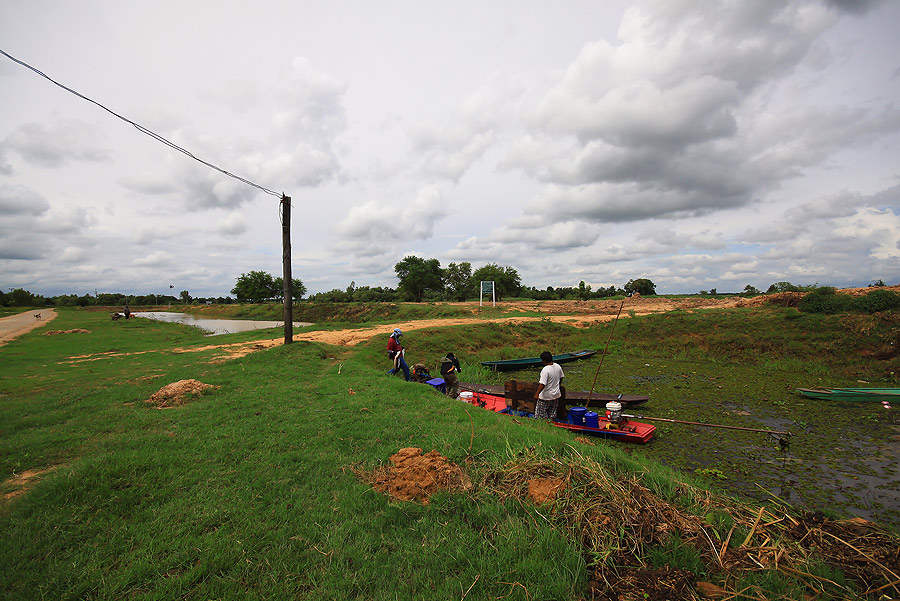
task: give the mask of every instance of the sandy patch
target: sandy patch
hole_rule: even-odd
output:
[[[57,465],[38,470],[27,470],[17,474],[13,474],[13,477],[6,480],[0,486],[4,489],[12,488],[13,490],[3,493],[4,500],[8,500],[25,493],[32,487],[38,477],[57,469]]]
[[[163,387],[149,398],[145,402],[158,408],[168,408],[185,404],[205,390],[219,388],[218,386],[206,384],[194,379],[189,379],[172,383]]]

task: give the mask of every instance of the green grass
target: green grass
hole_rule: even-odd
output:
[[[208,345],[212,340],[191,328],[146,320],[111,321],[107,313],[68,309],[53,322],[0,348],[0,494],[19,490],[10,478],[27,470],[50,470],[32,480],[24,493],[0,502],[0,591],[5,599],[287,599],[578,599],[584,597],[590,563],[603,557],[601,550],[586,551],[567,513],[533,505],[510,488],[491,485],[522,466],[565,475],[585,468],[611,476],[611,483],[636,477],[654,495],[702,517],[709,513],[685,487],[700,480],[662,465],[651,451],[601,442],[574,450],[572,437],[545,424],[493,415],[442,397],[427,387],[388,377],[380,337],[352,349],[301,342],[214,364],[215,351],[176,352]],[[622,321],[603,365],[603,386],[632,385],[644,362],[672,362],[652,375],[697,371],[722,363],[720,348],[732,346],[728,320],[748,321],[748,316],[736,312],[710,324],[691,315]],[[463,360],[462,380],[502,382],[504,377],[484,370],[477,363],[504,353],[530,356],[547,348],[556,351],[603,347],[610,327],[582,330],[546,322],[501,326],[486,324],[410,332],[411,364],[418,355],[432,364],[449,349]],[[438,493],[425,505],[389,500],[356,475],[383,466],[400,447],[435,449],[470,472],[476,485],[470,493]],[[143,402],[165,384],[190,377],[216,386],[177,408],[157,409]],[[676,562],[702,573],[695,551],[673,539],[646,547],[647,561]],[[712,341],[696,363],[680,363],[676,331],[701,331]],[[646,384],[655,387],[689,385],[692,392],[706,392],[710,381],[699,377]],[[566,369],[575,384],[592,379],[598,361]],[[216,337],[216,343],[272,338],[270,331]],[[591,480],[586,475],[569,504],[590,500]],[[723,538],[731,526],[726,513],[710,518]],[[778,369],[760,359],[750,368],[758,376]],[[90,332],[44,336],[50,329],[84,328]],[[817,573],[835,581],[840,575],[824,564]],[[803,583],[787,582],[787,591],[803,591]],[[741,385],[717,373],[732,391]],[[750,586],[775,590],[775,584],[754,582]],[[818,327],[835,327],[826,315]]]

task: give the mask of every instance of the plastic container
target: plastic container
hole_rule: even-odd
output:
[[[460,400],[467,403],[471,403],[473,398],[473,393],[470,391],[464,391],[459,393],[459,400]]]
[[[586,411],[584,415],[584,426],[592,428],[599,428],[599,417],[597,412],[591,411]]]
[[[571,407],[568,412],[569,424],[581,426],[584,425],[584,418],[587,411],[586,407]]]

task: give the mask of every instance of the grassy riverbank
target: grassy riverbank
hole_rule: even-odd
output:
[[[107,313],[63,310],[50,328],[83,331],[46,336],[45,326],[0,349],[0,467],[2,471],[0,589],[8,599],[294,598],[305,599],[576,599],[641,590],[673,598],[688,598],[706,580],[748,598],[800,598],[812,588],[838,599],[888,584],[897,559],[880,555],[860,568],[855,555],[829,535],[870,554],[898,540],[869,524],[842,525],[769,500],[766,511],[710,493],[707,485],[727,489],[743,478],[736,455],[712,463],[702,453],[759,446],[749,461],[762,464],[766,438],[712,436],[667,425],[652,445],[638,449],[600,441],[590,445],[541,423],[490,414],[441,397],[428,388],[386,376],[381,339],[352,349],[301,342],[214,364],[214,350],[186,351],[207,346],[212,340],[189,328],[144,320],[110,321]],[[836,385],[862,378],[881,385],[892,379],[888,365],[858,355],[881,344],[879,323],[863,332],[840,317],[737,312],[686,314],[620,320],[597,388],[652,394],[647,414],[790,428],[798,432],[787,456],[771,449],[772,466],[809,462],[839,432],[890,436],[897,419],[870,409],[798,409],[793,387],[817,377]],[[406,336],[411,359],[433,363],[448,349],[463,357],[463,379],[488,383],[501,377],[481,370],[478,361],[512,353],[603,347],[612,326],[584,330],[545,321],[511,326],[489,324],[417,331]],[[407,446],[433,450],[462,468],[466,478],[430,496],[428,504],[393,500],[374,489],[391,456]],[[180,405],[162,410],[145,402],[164,385],[187,378],[215,385]],[[834,496],[807,499],[797,492],[791,503],[850,516]],[[599,360],[567,368],[570,387],[589,387]],[[535,483],[557,483],[557,497],[537,504],[527,493]],[[247,333],[215,338],[216,343],[250,339]],[[874,517],[897,524],[889,510]]]

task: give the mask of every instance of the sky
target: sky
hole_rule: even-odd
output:
[[[162,0],[151,2],[32,0],[0,3],[0,49],[95,102],[86,101],[0,54],[0,289],[22,288],[46,296],[101,293],[162,294],[187,290],[193,297],[228,296],[240,274],[256,270],[282,275],[281,193],[291,197],[292,272],[312,293],[350,286],[398,286],[394,266],[406,256],[516,268],[525,286],[623,286],[629,279],[650,278],[659,293],[738,292],[748,285],[764,290],[777,281],[845,287],[900,280],[900,2],[853,0],[513,0],[433,2]],[[110,110],[204,160],[276,194],[265,192],[221,173],[143,133]]]

